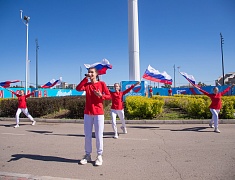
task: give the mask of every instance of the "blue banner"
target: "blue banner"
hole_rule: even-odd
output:
[[[135,86],[130,92],[125,95],[124,96],[124,101],[127,96],[145,96],[145,85],[144,81],[141,81],[140,85]],[[137,83],[139,81],[122,81],[121,84],[121,91],[125,91],[127,89],[132,85]]]
[[[68,96],[80,96],[85,95],[85,92],[83,91],[78,91],[74,89],[44,89],[40,88],[38,92],[31,96],[34,97],[51,97]],[[3,88],[0,88],[0,98],[12,98],[17,97],[9,91]],[[17,93],[18,92],[21,90],[24,90],[24,88],[11,88],[11,90]],[[24,94],[28,94],[35,90],[35,88],[28,88],[28,92]]]

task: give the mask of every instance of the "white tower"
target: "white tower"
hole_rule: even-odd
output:
[[[139,39],[138,20],[138,0],[128,0],[128,34],[129,52],[129,80],[140,81],[140,72],[139,53]]]

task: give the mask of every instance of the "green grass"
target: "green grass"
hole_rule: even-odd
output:
[[[172,108],[164,107],[163,112],[160,114],[155,118],[152,120],[177,120],[188,119],[192,119],[187,114],[178,108]],[[55,119],[67,119],[69,111],[64,109],[57,112],[55,112],[51,114],[46,115],[40,118]],[[105,112],[105,120],[111,120],[110,111],[109,112],[110,107],[106,107]],[[118,116],[117,119],[118,120],[119,120]]]
[[[155,118],[153,119],[158,120],[178,120],[187,119],[191,119],[191,117],[190,117],[183,111],[179,108],[170,108],[164,107],[163,112],[160,114]]]

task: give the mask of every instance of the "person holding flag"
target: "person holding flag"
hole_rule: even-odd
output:
[[[116,123],[116,116],[118,115],[122,123],[121,129],[122,129],[124,134],[128,133],[127,132],[126,126],[125,124],[124,113],[123,100],[123,96],[129,92],[136,86],[140,84],[139,80],[137,83],[132,85],[127,89],[123,91],[120,91],[120,87],[119,83],[115,83],[114,86],[115,91],[113,92],[110,91],[112,99],[111,113],[112,123],[112,127],[114,131],[114,138],[117,139],[118,139],[118,133]]]
[[[86,101],[84,113],[84,123],[85,145],[85,154],[84,158],[80,161],[80,164],[84,165],[91,161],[92,145],[92,135],[93,123],[95,128],[96,145],[97,153],[97,157],[95,161],[95,165],[98,166],[102,165],[103,161],[102,155],[103,153],[103,142],[104,120],[104,116],[103,101],[107,99],[111,99],[111,96],[109,90],[106,85],[105,82],[99,81],[99,74],[96,68],[91,66],[88,70],[88,74],[85,74],[85,78],[77,85],[76,90],[79,91],[85,91],[86,93]],[[89,78],[90,82],[87,82]]]
[[[18,99],[18,108],[16,114],[16,126],[15,124],[14,128],[18,128],[19,126],[19,117],[22,111],[32,122],[32,125],[35,125],[36,123],[36,122],[30,114],[29,114],[27,106],[27,98],[34,94],[34,93],[38,91],[39,90],[36,90],[32,92],[31,93],[26,95],[24,94],[24,90],[20,90],[19,94],[18,94],[15,92],[11,90],[8,91],[12,92],[15,96],[16,95]]]
[[[220,92],[219,93],[219,89],[216,87],[213,88],[213,93],[211,94],[205,91],[199,87],[195,85],[194,87],[195,87],[201,92],[207,96],[211,99],[211,103],[209,107],[212,114],[212,118],[209,124],[209,125],[212,129],[214,127],[214,132],[219,133],[220,133],[220,131],[218,127],[219,123],[219,114],[220,110],[222,107],[222,96],[226,93],[231,89],[234,87],[234,83],[232,86],[227,87],[224,91]],[[214,125],[213,124],[214,122]]]
[[[196,81],[193,75],[188,75],[187,73],[183,72],[179,72],[182,76],[186,78],[191,84],[201,92],[207,96],[211,99],[211,103],[209,107],[212,114],[212,118],[209,124],[210,127],[213,128],[214,128],[214,132],[219,133],[220,133],[220,131],[218,127],[219,123],[219,113],[222,107],[222,96],[226,93],[231,89],[233,88],[235,84],[232,85],[227,87],[224,91],[220,92],[219,91],[218,87],[214,87],[213,89],[213,93],[211,94],[207,92],[202,89],[197,85],[196,86]]]

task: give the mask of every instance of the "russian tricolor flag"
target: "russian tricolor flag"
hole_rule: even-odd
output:
[[[107,69],[112,69],[112,66],[107,59],[103,59],[102,62],[98,62],[93,64],[85,64],[83,65],[87,68],[85,69],[88,69],[92,67],[96,68],[98,72],[99,75],[106,74]]]
[[[165,71],[162,73],[160,73],[160,72],[149,65],[145,72],[143,76],[143,78],[154,82],[158,82],[166,84],[168,84],[172,85],[172,80],[171,76],[166,73]]]
[[[60,85],[62,81],[62,77],[61,77],[57,80],[53,79],[45,84],[45,85],[42,86],[42,88],[50,88],[56,85]]]
[[[11,87],[10,86],[10,84],[13,83],[20,82],[20,80],[12,80],[14,81],[10,81],[0,82],[0,86],[4,87],[5,88]]]
[[[195,83],[196,81],[193,75],[188,75],[187,73],[183,72],[179,72],[182,76],[186,78],[191,84],[195,86]]]

